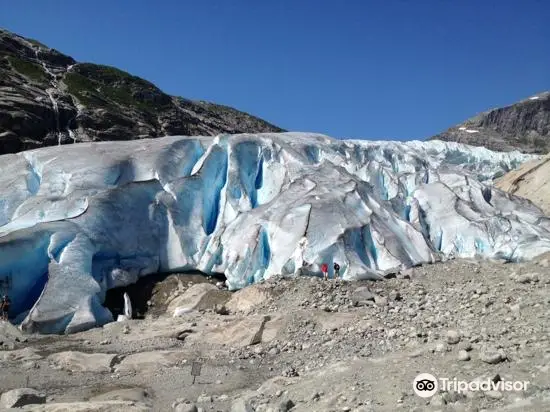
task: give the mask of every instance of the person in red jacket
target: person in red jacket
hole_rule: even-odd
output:
[[[328,280],[328,265],[325,263],[324,262],[321,266],[321,270],[323,274],[324,280]]]

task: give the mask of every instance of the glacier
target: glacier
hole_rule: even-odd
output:
[[[276,275],[319,275],[321,263],[339,262],[343,279],[380,279],[386,272],[454,257],[481,257],[520,261],[550,250],[550,220],[530,202],[493,188],[491,180],[537,157],[516,152],[500,153],[449,141],[407,142],[338,140],[323,135],[304,133],[226,135],[202,137],[177,136],[132,141],[87,143],[38,149],[0,157],[0,279],[10,277],[14,320],[25,332],[72,333],[113,321],[111,312],[102,305],[107,290],[135,283],[140,277],[159,272],[198,270],[211,274],[224,274],[232,291]]]

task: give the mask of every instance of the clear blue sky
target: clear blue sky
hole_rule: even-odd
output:
[[[167,93],[226,104],[259,116],[289,130],[321,132],[337,137],[379,139],[418,139],[428,137],[481,111],[510,103],[550,88],[550,0],[534,0],[306,0],[109,0],[0,0],[0,26],[22,35],[34,38],[79,60],[112,65],[152,81]]]

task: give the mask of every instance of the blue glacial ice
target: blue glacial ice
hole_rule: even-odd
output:
[[[522,260],[550,250],[550,222],[532,203],[492,188],[492,178],[536,157],[515,152],[505,154],[449,142],[399,142],[343,141],[316,134],[286,133],[205,137],[172,137],[122,142],[85,143],[0,156],[0,278],[11,275],[13,308],[23,330],[47,333],[74,332],[113,321],[111,313],[101,305],[108,289],[134,283],[140,277],[159,272],[198,270],[208,273],[224,273],[231,290],[280,274],[318,274],[321,263],[339,262],[344,279],[377,279],[384,272],[450,257],[480,257]]]

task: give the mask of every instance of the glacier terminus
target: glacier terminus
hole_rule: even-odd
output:
[[[481,257],[520,261],[550,251],[550,221],[533,203],[493,188],[492,180],[536,156],[512,152],[502,153],[451,142],[406,142],[338,140],[322,135],[302,133],[270,133],[190,137],[180,136],[120,142],[84,143],[38,149],[0,157],[0,278],[10,277],[13,312],[18,314],[15,320],[26,332],[71,333],[113,321],[112,313],[102,305],[107,290],[135,283],[140,277],[155,273],[197,270],[210,274],[225,274],[230,289],[238,289],[275,275],[320,275],[320,264],[338,262],[344,279],[376,279],[388,271],[454,257]]]

